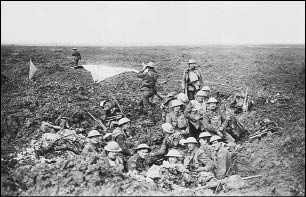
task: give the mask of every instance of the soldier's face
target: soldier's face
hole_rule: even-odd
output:
[[[217,103],[210,103],[209,105],[211,110],[212,108],[213,110],[217,108]]]
[[[108,155],[109,158],[113,160],[115,160],[117,158],[118,154],[118,152],[109,152]]]
[[[138,149],[138,153],[140,157],[140,158],[145,159],[147,156],[149,152],[148,149],[140,149],[139,151]]]
[[[220,142],[219,142],[216,140],[212,142],[212,146],[214,150],[218,150],[220,146]]]
[[[179,140],[177,139],[173,139],[173,146],[178,146],[179,142]]]
[[[173,108],[174,112],[179,112],[180,110],[180,106],[177,106]]]
[[[199,103],[203,103],[204,99],[205,98],[201,96],[197,96],[196,99]]]
[[[197,64],[188,64],[188,68],[192,70],[195,69],[196,65]]]
[[[195,143],[188,143],[187,145],[189,151],[190,149],[190,151],[194,149],[196,145]]]
[[[125,123],[122,127],[123,130],[125,130],[129,128],[130,128],[131,125],[129,121],[128,123]]]
[[[99,137],[93,137],[91,138],[90,139],[91,143],[96,144],[100,143],[99,142]]]
[[[201,145],[205,145],[208,144],[207,139],[203,138],[200,138],[199,141]]]
[[[206,97],[210,97],[209,96],[210,91],[202,91],[204,92],[204,96]]]
[[[176,157],[169,157],[168,161],[169,161],[170,164],[176,164],[178,160],[178,158]]]

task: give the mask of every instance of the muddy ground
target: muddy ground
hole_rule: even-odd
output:
[[[278,132],[260,139],[244,142],[242,150],[238,154],[238,160],[235,168],[235,173],[244,176],[261,174],[262,177],[247,180],[249,188],[219,194],[229,195],[305,195],[305,66],[305,46],[206,46],[204,47],[78,47],[83,59],[81,64],[108,64],[141,70],[141,62],[154,61],[158,64],[157,70],[160,75],[158,88],[158,92],[162,95],[166,95],[171,91],[180,91],[180,81],[187,62],[191,57],[199,61],[204,80],[224,84],[220,85],[206,84],[211,86],[215,95],[223,95],[227,98],[234,90],[244,90],[248,87],[249,93],[255,101],[255,108],[241,119],[251,133],[255,131],[255,123],[264,118],[277,122],[281,128]],[[118,100],[132,121],[135,132],[134,141],[139,142],[141,135],[151,136],[154,141],[150,144],[156,149],[160,145],[158,140],[161,133],[160,124],[161,111],[157,108],[154,112],[154,125],[145,124],[147,119],[138,116],[135,107],[136,103],[140,96],[139,88],[140,82],[135,73],[124,73],[110,78],[98,84],[94,83],[89,72],[83,69],[70,69],[70,57],[72,52],[70,47],[13,46],[1,46],[1,83],[1,195],[17,195],[23,193],[19,187],[7,187],[15,181],[12,174],[15,168],[14,163],[10,162],[10,157],[25,147],[29,146],[30,141],[41,137],[42,133],[37,127],[43,119],[52,122],[63,112],[68,116],[80,108],[94,111],[101,100],[108,97],[110,91]],[[28,82],[29,62],[30,57],[34,64],[41,68],[35,76],[34,82]],[[157,189],[137,185],[134,194],[159,194]],[[88,194],[102,194],[100,187]],[[187,194],[191,195],[204,195],[200,191]],[[38,191],[43,191],[43,188],[32,189],[32,194]],[[113,189],[119,194],[124,194],[124,191],[120,191]],[[159,192],[164,195],[173,195],[173,193],[167,193]],[[123,182],[130,180],[121,178]]]

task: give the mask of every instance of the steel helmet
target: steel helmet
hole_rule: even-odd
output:
[[[210,133],[206,132],[201,132],[199,136],[199,138],[211,137],[212,135]]]
[[[198,143],[196,139],[193,137],[188,137],[185,142],[185,144],[190,143]]]
[[[100,131],[95,130],[91,130],[88,134],[87,138],[88,137],[89,138],[99,136],[103,136],[98,132]]]
[[[171,105],[171,109],[173,107],[179,106],[184,104],[180,101],[176,99],[175,101],[174,99]]]
[[[125,117],[123,118],[121,118],[118,122],[119,127],[120,126],[126,123],[130,122],[130,119],[129,119]]]
[[[200,90],[205,91],[210,91],[210,87],[209,86],[205,86]]]
[[[103,140],[107,139],[108,137],[112,136],[112,133],[107,133],[103,136]]]
[[[218,103],[218,102],[214,97],[210,97],[212,98],[209,98],[207,103]]]
[[[179,144],[184,145],[186,141],[186,139],[182,138],[179,142]]]
[[[100,102],[100,107],[103,107],[106,102],[106,100],[104,100]]]
[[[146,144],[139,144],[136,149],[136,150],[145,149],[149,149],[147,150],[151,151],[151,148]]]
[[[178,157],[178,158],[182,157],[179,152],[179,151],[175,149],[171,149],[167,154],[167,155],[164,156],[171,157]]]
[[[155,63],[153,62],[148,62],[146,65],[146,67],[149,67],[154,68],[155,67]]]
[[[183,93],[179,93],[177,96],[177,99],[183,103],[185,103],[189,102],[189,99],[187,95]]]
[[[188,64],[196,64],[196,61],[192,59],[191,58],[188,62]]]
[[[196,95],[196,96],[200,96],[205,97],[206,95],[207,94],[203,91],[201,90],[197,92]]]
[[[217,140],[221,140],[221,137],[217,135],[215,135],[210,138],[210,142],[216,141]]]
[[[71,49],[74,50],[76,50],[76,48]]]
[[[166,123],[162,124],[162,127],[163,131],[167,132],[168,133],[174,133],[174,129],[173,126],[169,123]]]
[[[166,98],[173,97],[177,94],[175,91],[173,91],[169,93],[168,94],[166,97]]]
[[[107,151],[112,152],[121,152],[122,150],[117,142],[113,141],[108,142],[107,145],[103,148]]]

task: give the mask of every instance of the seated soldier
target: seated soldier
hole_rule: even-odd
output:
[[[211,136],[213,136],[209,133],[207,132],[203,132],[199,134],[200,149],[202,149],[205,153],[205,154],[209,156],[211,160],[212,148],[210,144],[209,146]]]
[[[158,157],[158,158],[162,158],[166,153],[169,149],[174,148],[178,148],[176,147],[180,146],[179,141],[183,138],[179,133],[175,132],[174,131],[173,126],[169,123],[165,123],[161,125],[165,136],[163,140],[162,144],[159,151],[151,155]]]
[[[177,131],[184,135],[188,134],[189,133],[188,122],[184,115],[183,110],[183,106],[184,104],[178,100],[174,100],[172,103],[171,108],[172,109],[166,118],[166,123],[171,123],[175,131]]]
[[[88,134],[87,139],[88,137],[88,142],[83,149],[81,154],[83,155],[87,155],[91,153],[95,153],[99,154],[101,152],[101,148],[99,143],[101,142],[102,135],[96,130],[91,130]]]
[[[222,113],[221,110],[218,105],[218,101],[213,97],[211,97],[208,101],[209,107],[208,105],[208,109],[203,118],[203,125],[205,130],[215,135],[217,135],[221,137],[221,138],[225,138],[226,142],[234,144],[235,143],[235,139],[229,134],[226,131],[230,117],[230,115],[226,113]]]
[[[112,167],[119,171],[123,171],[124,168],[123,161],[120,157],[118,153],[120,153],[122,150],[117,142],[113,141],[109,141],[111,142],[108,142],[104,149],[105,151],[106,157],[104,157],[104,160],[108,167]]]
[[[172,101],[176,99],[176,92],[170,92],[166,97],[164,101],[161,105],[160,107],[162,110],[162,120],[163,122],[166,120],[166,116],[169,112],[170,114],[170,109],[172,102]]]
[[[229,168],[232,164],[231,157],[231,153],[225,148],[223,143],[220,141],[221,139],[219,136],[215,135],[211,137],[210,142],[213,150],[212,154],[212,158],[215,166],[216,166],[215,170],[215,174],[217,179],[222,179],[227,175]]]
[[[197,142],[198,143],[194,137],[191,137],[187,138],[185,143],[187,144],[188,150],[184,159],[184,166],[191,171],[194,171],[200,174],[200,182],[204,184],[214,177],[213,171],[214,167],[214,163],[213,162],[208,155],[206,155],[204,151],[201,149],[197,147]]]
[[[207,110],[207,105],[204,101],[204,97],[205,99],[207,95],[205,91],[204,91],[201,90],[196,93],[195,100],[190,101],[190,102],[186,108],[184,114],[185,112],[185,117],[189,120],[190,124],[189,123],[190,129],[190,135],[194,137],[194,138],[198,138],[199,134],[202,130],[204,130],[201,119],[203,117]]]
[[[107,126],[111,128],[116,124],[119,119],[122,118],[122,115],[120,110],[113,101],[107,100],[103,100],[102,102],[101,100],[100,106],[102,109],[100,119],[103,121],[108,121]]]
[[[164,160],[162,166],[163,167],[168,167],[182,165],[181,161],[180,163],[180,158],[182,158],[182,157],[178,150],[174,149],[172,149],[165,155],[167,158],[167,160]]]
[[[153,163],[153,159],[152,161],[149,156],[149,151],[150,153],[151,149],[147,144],[140,144],[136,149],[137,152],[131,157],[129,159],[127,163],[128,171],[133,173],[145,175],[145,173],[150,167]]]
[[[179,93],[177,96],[177,99],[181,102],[183,103],[183,112],[185,110],[187,106],[190,102],[190,101],[187,95],[183,93]]]

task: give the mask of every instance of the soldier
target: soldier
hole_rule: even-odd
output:
[[[178,100],[174,100],[172,103],[170,112],[166,117],[166,123],[171,123],[174,129],[174,130],[180,132],[180,133],[185,135],[189,133],[188,122],[184,115],[183,110],[183,103]]]
[[[196,61],[194,60],[189,60],[188,65],[188,69],[184,72],[183,76],[182,85],[182,89],[188,96],[189,100],[193,100],[194,99],[194,95],[202,88],[203,84],[203,79],[201,74],[196,68]]]
[[[97,154],[101,152],[100,146],[99,148],[99,143],[101,140],[102,135],[96,130],[91,130],[88,134],[87,139],[88,137],[88,142],[83,149],[81,154],[86,155],[88,155],[90,153],[97,153]]]
[[[108,142],[104,149],[106,154],[106,157],[104,157],[104,160],[108,167],[112,167],[119,171],[123,171],[124,168],[123,161],[119,156],[118,153],[120,153],[122,150],[117,142],[113,141],[109,141],[111,142]]]
[[[206,132],[201,132],[199,136],[200,148],[201,149],[210,157],[211,160],[212,158],[211,159],[212,152],[212,148],[210,144],[209,146],[210,140],[210,139],[212,136],[210,133]]]
[[[182,157],[179,151],[175,149],[171,149],[165,156],[167,157],[167,160],[164,160],[162,166],[165,167],[175,166],[182,165],[181,161],[180,163]]]
[[[142,174],[144,175],[145,173],[153,163],[149,160],[147,159],[148,157],[148,155],[151,150],[151,148],[146,144],[140,144],[136,149],[137,152],[128,160],[128,171],[136,172],[138,174]]]
[[[129,130],[128,130],[130,127],[130,120],[127,118],[123,118],[118,121],[118,127],[113,131],[112,136],[112,140],[117,142],[122,149],[122,152],[123,160],[126,167],[127,158],[131,156],[132,156],[132,152],[129,149],[130,145],[127,141],[129,137]]]
[[[212,148],[213,152],[212,153],[212,158],[215,165],[216,166],[215,173],[217,179],[223,179],[226,175],[226,174],[230,167],[232,162],[231,159],[231,153],[225,148],[223,143],[219,141],[222,139],[219,136],[215,135],[211,137],[210,141]]]
[[[80,59],[81,61],[81,56],[79,52],[78,52],[76,48],[71,49],[73,50],[72,56],[73,58],[74,63],[73,67],[78,67],[78,63]]]
[[[179,143],[182,138],[183,138],[181,134],[180,136],[180,133],[174,131],[174,130],[173,126],[169,123],[164,123],[163,125],[162,123],[162,128],[165,135],[164,139],[163,140],[162,144],[159,151],[153,154],[153,156],[155,156],[159,158],[163,157],[169,149],[173,148],[177,148],[181,145]]]
[[[138,78],[142,78],[143,80],[142,85],[140,91],[142,91],[142,98],[140,102],[139,101],[139,105],[147,108],[151,108],[153,104],[148,100],[156,94],[157,94],[156,89],[156,84],[158,76],[157,72],[154,70],[155,66],[155,63],[151,62],[147,63],[149,64],[144,64],[143,70],[138,73],[137,76]]]
[[[234,143],[235,141],[235,139],[229,134],[226,131],[227,126],[230,119],[230,115],[226,113],[224,114],[222,113],[220,108],[217,106],[218,102],[214,97],[210,97],[208,101],[209,106],[207,112],[203,118],[203,125],[205,130],[211,133],[218,135],[222,138],[226,138],[224,139],[229,143]]]
[[[187,95],[183,93],[179,93],[177,96],[177,99],[181,102],[183,103],[183,112],[185,110],[187,106],[190,102],[188,96]]]
[[[190,101],[190,102],[186,108],[184,113],[186,118],[189,120],[190,124],[189,123],[190,129],[190,135],[196,138],[198,138],[199,134],[204,128],[201,120],[206,112],[207,110],[207,106],[205,102],[204,101],[205,96],[206,98],[206,93],[203,91],[198,91],[196,95],[196,100],[194,100]]]
[[[201,149],[197,147],[197,142],[198,143],[194,137],[191,137],[187,138],[185,143],[187,144],[188,150],[188,151],[184,159],[184,166],[189,170],[197,172],[200,176],[200,182],[205,183],[209,181],[210,179],[214,178],[214,176],[213,172],[214,166],[213,162],[208,155],[206,155],[204,151]]]
[[[203,104],[204,102],[207,106],[208,98],[209,100],[211,90],[209,86],[205,86],[200,90],[204,92],[203,95],[204,99],[203,100]]]
[[[161,104],[160,108],[162,109],[162,121],[164,122],[166,120],[166,116],[169,112],[170,114],[170,109],[172,102],[172,101],[176,99],[176,92],[172,91],[174,92],[171,92],[166,96],[165,101]]]
[[[104,100],[100,102],[100,106],[102,109],[101,115],[100,118],[103,121],[108,121],[108,125],[111,129],[114,126],[116,126],[118,120],[123,116],[120,110],[113,101],[108,100]]]

